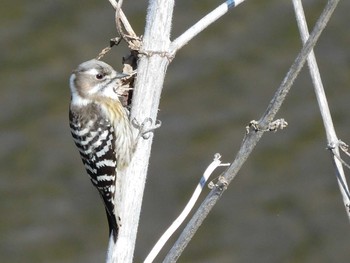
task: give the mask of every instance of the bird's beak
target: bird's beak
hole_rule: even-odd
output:
[[[120,79],[130,76],[130,74],[118,73],[117,72],[116,79]]]

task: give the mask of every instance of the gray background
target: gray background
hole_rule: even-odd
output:
[[[107,243],[107,225],[102,203],[89,181],[70,135],[68,124],[68,107],[70,98],[68,80],[71,70],[80,63],[93,57],[115,36],[114,13],[108,1],[51,1],[4,1],[0,10],[0,72],[1,88],[0,119],[1,125],[0,146],[1,177],[0,190],[0,262],[104,262]],[[247,123],[261,116],[301,46],[291,2],[278,0],[260,1],[250,0],[233,10],[193,40],[179,52],[169,67],[160,104],[159,118],[164,124],[156,131],[145,194],[134,262],[141,262],[161,234],[182,209],[204,170],[216,152],[220,152],[225,162],[232,161],[240,145]],[[289,129],[265,135],[254,152],[188,247],[178,262],[347,262],[349,258],[349,223],[344,210],[326,145],[325,135],[308,71],[304,68],[277,117],[287,119]],[[341,139],[349,142],[349,47],[350,43],[349,18],[350,2],[342,0],[315,49],[338,135]],[[176,1],[173,25],[172,40],[222,1]],[[139,35],[143,32],[147,1],[124,1],[125,12]],[[322,0],[303,1],[310,26],[314,24],[326,1]],[[112,50],[105,59],[117,69],[121,69],[121,57],[126,54],[125,44]]]

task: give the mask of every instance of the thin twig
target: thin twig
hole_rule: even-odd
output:
[[[109,0],[109,1],[115,10],[116,8],[117,10],[118,4],[119,3],[115,0]]]
[[[341,157],[335,150],[337,148],[334,148],[330,149],[332,153],[346,168],[350,169],[350,165],[345,162]],[[347,186],[344,190],[346,191],[348,199],[350,200],[349,190],[348,192],[347,189],[348,188]]]
[[[220,166],[228,166],[231,164],[227,163],[222,164],[220,160],[221,156],[217,153],[214,157],[212,163],[208,166],[200,180],[194,192],[189,201],[181,213],[171,225],[164,233],[154,246],[149,254],[145,259],[144,263],[151,263],[156,257],[164,245],[173,234],[179,227],[183,222],[189,214],[197,201],[208,179],[215,169]]]
[[[308,64],[318,103],[323,121],[328,141],[328,145],[333,142],[337,142],[339,141],[336,134],[328,104],[324,89],[318,67],[314,52],[312,50],[308,57]],[[350,213],[348,208],[350,201],[349,194],[349,190],[343,168],[342,166],[342,161],[340,157],[338,144],[335,145],[337,146],[332,149],[333,157],[333,162],[335,166],[339,188],[342,195],[346,213],[350,220]],[[306,42],[309,36],[309,33],[301,0],[293,0],[293,3],[297,21],[302,41],[304,43]],[[344,161],[343,165],[347,165]]]
[[[348,150],[349,150],[349,145],[344,142],[340,140],[337,142],[337,144],[344,154],[345,153],[349,158],[350,156],[350,154]]]
[[[124,13],[121,8],[123,2],[124,1],[120,0],[118,2],[115,0],[109,0],[109,1],[115,10],[115,21],[117,30],[119,34],[128,44],[130,49],[133,50],[139,50],[141,45],[141,42],[140,37],[138,37],[132,27]],[[127,33],[124,33],[123,26],[126,32]]]
[[[218,19],[226,13],[227,13],[229,9],[234,8],[246,0],[227,0],[222,4],[205,16],[181,35],[177,38],[171,43],[170,48],[169,55],[170,53],[173,57],[177,51],[185,45],[192,39],[207,27]]]
[[[306,61],[308,55],[315,45],[338,3],[340,0],[330,0],[326,6],[318,20],[312,33],[295,60],[283,81],[274,96],[265,112],[259,122],[261,128],[266,128],[273,119],[283,102],[295,79]],[[170,263],[176,262],[179,257],[202,223],[208,214],[220,198],[226,188],[219,185],[212,190],[205,199],[185,228],[177,241],[168,254],[163,262]],[[224,182],[228,185],[236,176],[238,172],[251,153],[262,136],[264,132],[262,130],[257,132],[251,132],[245,136],[240,149],[233,163],[224,174]]]

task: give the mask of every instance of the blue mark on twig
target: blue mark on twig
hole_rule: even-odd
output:
[[[233,0],[227,0],[226,3],[228,6],[228,8],[234,7],[235,5],[235,1]]]

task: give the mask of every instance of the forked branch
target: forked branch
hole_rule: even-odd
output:
[[[339,146],[338,144],[339,140],[336,134],[324,89],[318,67],[314,52],[312,50],[308,57],[308,63],[309,69],[318,103],[323,121],[327,137],[328,145],[332,145],[335,147],[329,148],[333,154],[332,158],[336,171],[337,179],[340,191],[342,195],[344,204],[345,210],[349,219],[350,219],[350,209],[349,211],[350,199],[349,190],[343,168],[341,159],[338,158],[339,154]],[[309,34],[306,20],[301,0],[293,0],[294,9],[296,14],[296,18],[298,25],[302,41],[304,43],[308,40]]]
[[[316,24],[309,38],[303,47],[301,51],[295,60],[267,108],[264,114],[258,122],[258,126],[260,129],[256,132],[249,132],[244,138],[236,158],[228,169],[223,175],[223,180],[218,182],[218,183],[208,195],[185,228],[163,262],[169,263],[176,262],[179,257],[202,223],[211,210],[220,198],[226,188],[236,176],[238,172],[251,153],[280,108],[294,81],[306,61],[308,55],[314,47],[337,5],[340,0],[330,0],[323,11]]]

